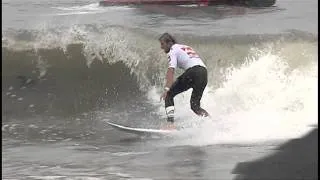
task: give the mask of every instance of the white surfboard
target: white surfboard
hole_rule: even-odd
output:
[[[117,129],[121,131],[122,131],[139,135],[169,135],[177,131],[178,130],[168,130],[154,129],[136,128],[128,127],[121,125],[109,122],[107,122],[108,124]]]

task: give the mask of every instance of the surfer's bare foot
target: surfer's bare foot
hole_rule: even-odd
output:
[[[175,123],[167,123],[167,125],[161,129],[166,130],[172,130],[176,129],[175,125],[173,124]]]

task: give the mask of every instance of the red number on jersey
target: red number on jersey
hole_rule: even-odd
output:
[[[199,58],[199,55],[190,47],[187,46],[180,48],[188,54],[190,58]]]

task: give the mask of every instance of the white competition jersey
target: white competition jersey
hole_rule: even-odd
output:
[[[205,65],[197,53],[190,47],[185,45],[179,44],[174,44],[171,48],[168,54],[168,59],[169,67],[175,68],[176,69],[178,67],[184,70],[188,70],[187,69],[192,67],[198,65],[205,67],[207,67]]]

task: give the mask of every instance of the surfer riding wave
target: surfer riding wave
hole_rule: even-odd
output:
[[[205,88],[207,85],[208,79],[207,70],[206,66],[198,54],[189,46],[182,44],[178,44],[174,37],[168,33],[165,33],[160,36],[159,41],[160,41],[161,47],[168,56],[168,67],[166,75],[166,84],[163,93],[160,98],[165,100],[165,107],[167,118],[168,128],[174,128],[174,97],[179,94],[191,88],[193,89],[192,94],[190,100],[190,105],[193,112],[198,115],[207,117],[210,114],[200,106],[200,102]],[[174,81],[174,73],[176,68],[180,68],[186,71],[181,75]]]

